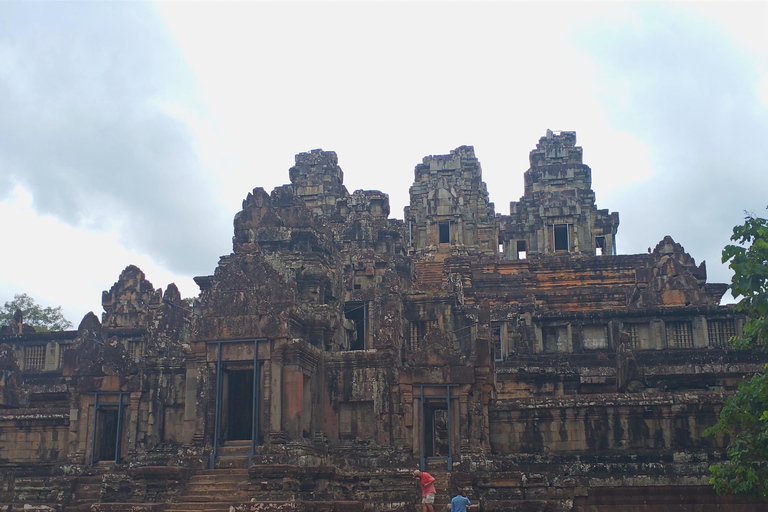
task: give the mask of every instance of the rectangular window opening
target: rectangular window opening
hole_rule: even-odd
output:
[[[606,349],[608,346],[608,329],[607,325],[584,325],[582,332],[583,337],[582,345],[584,349],[595,350]]]
[[[450,222],[438,222],[439,238],[439,244],[445,244],[450,245]]]
[[[569,251],[568,228],[568,224],[559,224],[553,226],[554,236],[554,247],[555,251]]]
[[[632,349],[637,349],[641,348],[640,333],[640,328],[639,324],[627,324],[626,328],[629,334],[630,341]]]
[[[542,334],[545,352],[567,352],[569,348],[568,326],[564,325],[558,325],[556,326],[548,326],[542,327]]]
[[[691,323],[687,321],[681,321],[677,322],[671,322],[667,323],[667,343],[669,347],[676,348],[693,348],[693,340]]]
[[[367,309],[367,302],[357,301],[345,302],[344,311],[344,317],[353,322],[355,326],[355,339],[350,340],[350,350],[364,350],[368,347],[367,338],[367,324],[368,320]]]
[[[721,347],[726,347],[731,337],[735,336],[735,327],[733,319],[726,319],[724,320],[710,320],[707,322],[709,339],[710,346]]]
[[[131,340],[127,340],[123,342],[126,350],[130,356],[132,360],[139,362],[143,357],[144,351],[144,345],[142,341]]]
[[[504,357],[502,337],[502,323],[492,323],[491,326],[491,339],[493,348],[494,356],[495,361],[503,361]]]
[[[425,321],[415,320],[417,321],[409,321],[409,327],[408,340],[411,349],[415,349],[419,344],[424,337],[426,333],[427,326]]]
[[[46,345],[33,345],[24,347],[24,370],[43,370],[45,367]]]
[[[526,259],[527,255],[527,244],[525,240],[517,240],[516,245],[517,259]]]
[[[70,344],[59,344],[59,351],[58,364],[57,368],[60,369],[64,368],[63,367],[64,359],[64,353],[70,348]]]
[[[605,237],[603,236],[595,236],[595,256],[601,256],[607,253],[605,250],[606,246]]]

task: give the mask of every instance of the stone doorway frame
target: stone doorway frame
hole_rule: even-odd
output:
[[[425,456],[426,432],[427,422],[425,416],[425,399],[445,399],[445,407],[447,420],[448,436],[448,457],[429,457],[429,461],[446,461],[447,471],[452,471],[453,463],[453,427],[451,419],[451,399],[459,400],[460,396],[451,394],[451,388],[459,386],[456,384],[419,384],[419,394],[413,397],[419,399],[420,457],[420,468],[422,471],[426,470],[427,457]],[[424,391],[425,387],[430,388],[444,388],[443,394],[429,394],[425,395]]]
[[[222,344],[229,343],[253,343],[253,384],[252,397],[253,401],[252,420],[251,449],[248,458],[248,466],[252,466],[252,461],[256,451],[256,445],[260,442],[259,436],[261,429],[260,421],[261,413],[260,407],[261,383],[263,376],[263,362],[258,359],[258,342],[267,340],[264,338],[257,338],[253,339],[241,339],[208,341],[205,345],[216,344],[216,374],[214,395],[215,399],[214,432],[213,449],[209,459],[209,468],[214,470],[216,457],[237,456],[233,454],[218,454],[222,433],[222,411],[223,387],[222,383],[223,377]]]
[[[117,392],[93,392],[94,397],[93,416],[91,434],[90,466],[94,466],[98,462],[104,462],[100,459],[96,461],[96,443],[98,422],[98,418],[100,409],[112,409],[117,406],[117,413],[116,433],[114,463],[119,463],[121,458],[121,449],[123,429],[123,409],[127,404],[123,402],[123,395],[129,395],[129,392]],[[99,402],[99,395],[117,395],[118,399],[117,402]]]

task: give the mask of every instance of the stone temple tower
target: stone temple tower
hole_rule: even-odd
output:
[[[535,149],[530,152],[530,168],[524,173],[524,195],[519,202],[510,202],[510,217],[503,217],[501,230],[505,256],[513,259],[536,255],[578,254],[591,255],[616,255],[615,238],[619,223],[619,213],[596,209],[594,192],[591,188],[591,169],[582,163],[582,148],[576,145],[576,133],[567,131],[555,133],[548,129],[546,136],[540,139]]]
[[[409,247],[419,252],[427,252],[450,249],[471,252],[496,253],[498,245],[498,234],[493,203],[490,203],[486,185],[482,180],[482,171],[472,146],[462,146],[445,155],[429,156],[424,158],[422,163],[415,167],[415,180],[410,189],[410,206],[405,209]]]
[[[338,163],[338,158],[335,152],[317,149],[309,152],[296,154],[295,164],[289,171],[293,192],[303,200],[313,213],[322,216],[334,215],[337,211],[337,201],[350,195],[343,183],[343,173]]]
[[[233,245],[208,274],[194,277],[201,290],[190,306],[174,284],[156,289],[139,268],[130,264],[102,297],[103,321],[90,311],[75,330],[42,333],[26,323],[20,310],[0,331],[0,512],[329,512],[405,512],[414,509],[413,468],[428,470],[436,480],[438,510],[445,510],[453,490],[465,487],[484,511],[662,512],[767,512],[763,500],[718,496],[710,484],[710,464],[727,460],[727,438],[702,434],[716,423],[726,400],[746,377],[766,368],[768,353],[733,350],[728,340],[743,334],[747,315],[719,302],[729,285],[707,282],[706,269],[668,235],[649,253],[613,255],[619,215],[596,208],[587,167],[573,132],[547,133],[531,153],[522,200],[512,203],[511,215],[495,215],[473,148],[465,145],[445,155],[426,157],[417,165],[404,220],[390,217],[389,196],[376,190],[346,191],[336,152],[315,150],[297,155],[287,183],[270,192],[258,186],[246,195],[233,222]],[[6,250],[27,251],[10,243]]]

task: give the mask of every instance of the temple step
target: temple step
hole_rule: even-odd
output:
[[[340,512],[363,512],[365,503],[357,501],[251,501],[242,501],[192,504],[188,503],[176,503],[167,505],[166,512],[228,512],[231,506],[241,510],[257,510],[261,512],[293,510],[299,510],[305,512],[325,512],[329,511]]]
[[[250,499],[241,488],[248,486],[248,472],[247,467],[227,467],[228,468],[201,470],[190,478],[178,502],[168,504],[167,511],[184,512],[228,512],[233,503],[239,501],[246,501]],[[228,457],[223,459],[238,459],[241,457]],[[247,456],[244,463],[247,466]]]

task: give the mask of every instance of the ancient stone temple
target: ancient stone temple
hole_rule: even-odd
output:
[[[494,211],[473,148],[465,145],[444,155],[426,157],[416,167],[403,220],[391,218],[388,196],[380,191],[346,191],[336,153],[317,150],[297,155],[288,183],[269,193],[258,187],[248,194],[234,220],[233,253],[223,256],[212,274],[195,278],[201,292],[190,307],[172,283],[162,292],[137,268],[129,265],[102,298],[102,318],[89,312],[76,331],[35,333],[19,314],[0,334],[0,511],[283,511],[409,511],[422,509],[411,472],[418,467],[437,477],[439,511],[461,487],[483,511],[579,511],[583,512],[765,510],[765,505],[713,494],[707,467],[723,458],[724,440],[702,436],[743,377],[763,367],[761,356],[730,350],[726,341],[741,332],[745,319],[719,303],[727,285],[706,283],[706,269],[669,236],[647,254],[617,255],[618,213],[598,209],[590,175],[574,132],[547,133],[531,151],[523,198],[510,204],[509,215]]]

